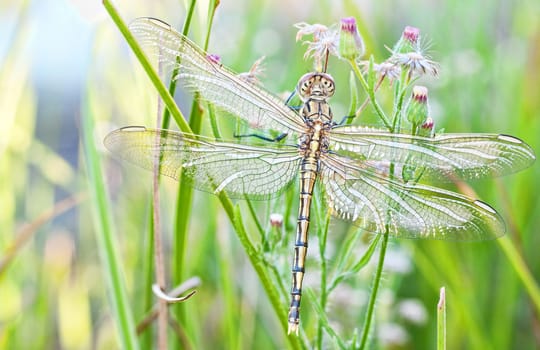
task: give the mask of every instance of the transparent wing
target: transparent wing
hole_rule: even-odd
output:
[[[214,56],[209,55],[187,38],[173,29],[167,24],[156,19],[148,18],[138,18],[131,23],[129,27],[141,46],[152,56],[157,56],[162,65],[171,70],[178,67],[178,73],[174,78],[187,89],[193,92],[198,92],[207,100],[217,106],[245,120],[253,127],[276,130],[287,133],[291,131],[302,132],[304,124],[301,117],[276,97],[221,65]]]
[[[442,134],[431,138],[399,134],[392,134],[381,130],[349,126],[334,128],[328,137],[332,150],[344,152],[349,157],[363,160],[382,171],[387,164],[394,163],[401,167],[405,167],[410,171],[417,171],[422,174],[422,178],[438,181],[447,181],[456,177],[463,179],[477,179],[487,177],[504,175],[519,171],[531,165],[535,159],[534,152],[531,147],[519,139],[508,135],[486,134]]]
[[[336,155],[329,155],[321,159],[321,180],[325,187],[328,204],[334,215],[349,220],[371,232],[383,233],[387,230],[393,236],[409,238],[425,238],[451,240],[479,240],[492,239],[504,234],[505,228],[503,220],[495,210],[485,203],[453,192],[426,186],[405,184],[375,175],[360,163],[352,164],[350,160]]]
[[[259,148],[232,143],[216,142],[200,137],[167,130],[153,130],[142,127],[126,127],[114,131],[107,135],[104,142],[107,148],[115,155],[144,168],[152,170],[156,159],[161,159],[160,173],[178,180],[182,171],[193,186],[199,189],[215,193],[223,190],[233,197],[242,198],[246,195],[253,199],[263,199],[271,197],[287,186],[296,176],[301,159],[295,146],[285,149]],[[159,135],[159,144],[155,143]]]

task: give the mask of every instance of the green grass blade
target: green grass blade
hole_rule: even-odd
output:
[[[172,96],[161,80],[158,74],[131,33],[126,24],[120,16],[115,8],[110,1],[104,0],[103,3],[112,20],[113,20],[131,48],[159,94],[168,109],[178,125],[181,131],[188,133],[192,133],[190,128],[184,117],[175,102]]]
[[[440,297],[439,301],[437,305],[437,350],[446,350],[446,304],[445,289],[443,286],[440,290]]]
[[[269,272],[265,267],[265,265],[258,252],[251,242],[245,228],[240,210],[238,206],[234,207],[228,197],[221,191],[219,198],[228,216],[232,223],[236,233],[246,253],[260,280],[274,310],[277,315],[284,332],[287,333],[287,325],[284,321],[288,318],[280,298],[278,289],[271,279]],[[292,349],[301,349],[308,348],[301,341],[299,337],[292,335],[287,338]]]
[[[183,26],[182,33],[183,35],[188,36],[189,30],[193,16],[193,13],[195,8],[196,0],[192,0],[189,5],[185,21]],[[162,128],[166,129],[169,128],[171,112],[167,107],[163,112],[162,124]],[[170,95],[174,96],[176,89],[177,84],[177,80],[171,79],[168,90]],[[178,74],[178,68],[175,68],[172,73],[172,78]]]
[[[522,282],[534,305],[538,314],[540,314],[540,289],[534,278],[522,257],[511,240],[507,235],[497,240],[497,242],[502,249],[511,265],[514,269]]]
[[[106,190],[103,180],[103,173],[100,163],[100,159],[95,146],[93,114],[87,104],[82,110],[83,134],[83,144],[89,190],[91,196],[91,200],[96,239],[103,273],[107,288],[112,311],[112,317],[115,323],[120,344],[122,349],[138,349],[139,345],[136,336],[134,322],[127,294],[124,278],[124,272],[117,254],[119,250],[114,237],[114,232]]]
[[[308,288],[305,290],[305,294],[311,305],[315,310],[322,328],[335,340],[337,345],[339,349],[347,349],[347,347],[341,338],[336,332],[330,325],[326,316],[326,313],[318,302],[315,294],[312,289]],[[322,350],[322,345],[321,347],[317,347]]]

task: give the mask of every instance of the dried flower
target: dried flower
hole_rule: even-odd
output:
[[[412,91],[412,95],[409,101],[405,110],[406,115],[408,120],[413,124],[413,128],[415,128],[426,121],[429,115],[428,96],[428,89],[423,86],[414,86]]]
[[[335,26],[330,27],[330,28],[320,24],[308,24],[303,22],[295,24],[295,27],[299,29],[296,36],[297,41],[306,35],[313,35],[313,41],[304,41],[304,44],[307,44],[308,48],[304,55],[304,59],[307,59],[313,56],[315,69],[317,71],[325,71],[325,62],[327,61],[328,55],[338,55],[339,33]]]
[[[422,75],[427,73],[433,76],[437,76],[439,67],[437,63],[433,61],[427,56],[424,55],[420,52],[410,52],[408,53],[400,54],[395,54],[391,57],[391,61],[399,65],[404,69],[409,70],[409,78],[411,78],[413,74]]]
[[[404,70],[408,71],[408,78],[411,79],[414,74],[418,75],[429,74],[433,76],[437,76],[439,67],[437,63],[431,60],[431,59],[425,52],[427,47],[423,47],[420,35],[420,31],[418,28],[407,26],[403,31],[400,38],[391,51],[392,55],[388,60],[389,63],[401,66]]]
[[[263,61],[265,58],[265,56],[262,56],[262,57],[255,61],[249,71],[238,74],[239,77],[244,80],[253,84],[260,84],[259,76],[260,77],[262,76],[264,72],[264,68]]]
[[[401,70],[401,66],[395,64],[387,61],[378,64],[377,63],[373,64],[373,69],[376,73],[379,80],[384,78],[388,79],[391,83],[396,80],[400,79]],[[366,75],[369,69],[370,63],[369,61],[362,61],[359,64],[363,67],[363,71]]]
[[[358,31],[355,18],[353,17],[350,17],[341,19],[341,25],[339,47],[339,53],[341,57],[346,59],[353,60],[364,55],[365,51],[365,48],[363,40]]]
[[[324,25],[320,24],[309,24],[305,22],[299,22],[301,23],[297,23],[293,26],[299,29],[296,36],[296,41],[298,41],[304,36],[309,35],[313,35],[314,42],[315,41],[319,41],[320,39],[321,33],[328,31],[328,27]]]

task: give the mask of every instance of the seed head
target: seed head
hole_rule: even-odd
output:
[[[424,55],[420,51],[416,52],[401,53],[395,54],[391,57],[392,61],[397,64],[401,65],[402,69],[405,69],[409,71],[409,78],[411,78],[414,74],[419,75],[429,74],[433,76],[437,76],[438,74],[439,66],[436,62],[432,61],[429,57]]]

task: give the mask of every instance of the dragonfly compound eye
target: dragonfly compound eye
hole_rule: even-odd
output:
[[[304,75],[300,78],[300,79],[297,86],[297,94],[298,92],[300,98],[303,100],[307,99],[311,94],[311,89],[313,85],[315,78],[315,73],[308,73]]]
[[[329,97],[333,96],[335,91],[335,86],[333,78],[328,74],[320,74],[320,81],[326,96]]]

